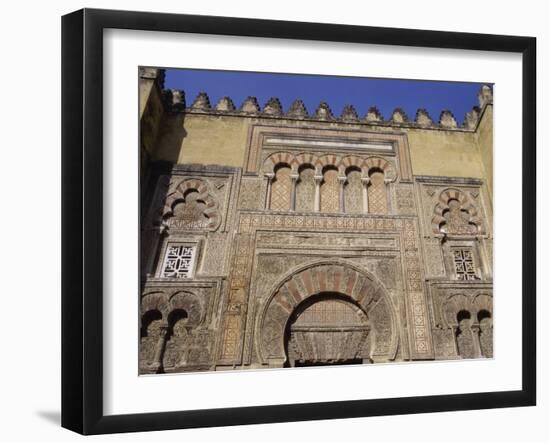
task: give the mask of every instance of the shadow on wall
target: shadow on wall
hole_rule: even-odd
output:
[[[155,152],[153,160],[161,159],[177,165],[184,139],[187,137],[187,132],[184,127],[185,117],[181,112],[176,114],[166,114],[164,117],[160,127],[156,144],[157,151]]]

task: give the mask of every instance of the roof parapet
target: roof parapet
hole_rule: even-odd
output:
[[[483,85],[480,89],[479,94],[478,92],[479,107],[483,109],[487,104],[492,104],[493,102],[493,92],[492,88],[488,85]]]
[[[250,96],[245,99],[238,109],[230,97],[224,97],[212,108],[207,92],[200,92],[195,99],[190,107],[186,107],[185,93],[181,90],[163,90],[165,103],[168,109],[174,112],[217,114],[236,116],[253,116],[265,118],[317,121],[353,124],[367,124],[377,126],[392,126],[427,129],[470,131],[475,130],[486,106],[493,104],[493,94],[491,86],[483,85],[478,93],[479,106],[474,106],[472,110],[466,113],[462,125],[458,124],[452,112],[444,109],[439,116],[439,121],[435,123],[426,109],[421,108],[416,111],[415,120],[410,120],[404,110],[398,107],[393,110],[389,120],[385,120],[377,107],[371,106],[364,117],[360,118],[354,106],[350,104],[345,105],[339,117],[335,116],[327,102],[320,103],[313,114],[309,113],[303,101],[298,98],[292,103],[287,112],[284,111],[280,101],[277,97],[272,97],[267,101],[262,110],[256,97]],[[150,75],[160,75],[157,73],[150,73]],[[149,75],[145,71],[143,75]]]

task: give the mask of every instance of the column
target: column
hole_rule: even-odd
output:
[[[315,194],[314,211],[319,213],[320,209],[320,186],[323,179],[323,176],[316,176],[318,175],[314,176],[315,186]]]
[[[472,333],[473,337],[473,342],[475,357],[473,358],[482,358],[483,356],[481,351],[480,334],[480,329],[479,325],[472,325],[471,328]]]
[[[361,180],[363,187],[363,193],[362,191],[363,197],[363,213],[367,213],[369,212],[368,201],[368,186],[370,182],[370,177],[362,177]]]
[[[266,198],[264,206],[265,209],[268,210],[270,209],[271,197],[272,181],[275,175],[273,172],[269,172],[271,173],[265,173],[265,177],[267,181],[267,187]]]
[[[390,185],[392,181],[392,179],[386,177],[386,172],[384,172],[384,183],[385,187],[386,203],[386,213],[391,215],[392,211]]]
[[[344,214],[345,210],[344,188],[347,178],[346,176],[340,176],[339,178],[338,176],[339,188],[339,212]]]
[[[291,181],[291,192],[290,205],[290,209],[291,211],[295,211],[296,203],[296,186],[299,175],[297,174],[292,174],[290,175]]]
[[[163,364],[162,362],[166,341],[168,335],[169,327],[166,323],[160,327],[159,335],[159,339],[158,339],[152,364],[151,363],[151,368],[156,372],[160,371]]]

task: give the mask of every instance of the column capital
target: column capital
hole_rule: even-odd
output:
[[[346,180],[347,182],[347,177],[345,176],[340,176],[339,175],[338,180],[340,184],[345,184]]]
[[[370,177],[361,177],[361,181],[364,185],[368,185],[369,184],[371,180]]]
[[[295,173],[294,174],[290,174],[290,179],[295,181],[299,178],[299,174]]]
[[[320,183],[323,179],[323,176],[321,175],[316,175],[313,177],[315,182],[318,183],[316,182]]]
[[[168,334],[169,330],[170,329],[168,324],[161,324],[159,328],[159,338],[164,338]]]
[[[266,172],[265,174],[264,172],[264,177],[268,179],[270,181],[275,177],[275,173],[273,172]]]

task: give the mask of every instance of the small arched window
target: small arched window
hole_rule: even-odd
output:
[[[384,181],[385,175],[381,169],[377,168],[374,168],[369,171],[370,182],[368,186],[368,193],[369,213],[378,214],[387,214],[387,196],[386,185]]]
[[[304,165],[299,168],[299,177],[296,186],[296,211],[310,212],[314,210],[315,200],[315,184],[314,177],[315,173],[314,168],[310,165]]]
[[[290,209],[291,195],[291,168],[285,164],[278,164],[275,169],[275,175],[272,183],[270,209],[277,211],[287,211]]]
[[[185,336],[187,331],[185,327],[187,323],[188,314],[185,310],[181,309],[176,309],[170,313],[168,317],[168,321],[172,335],[176,337]]]
[[[323,179],[320,190],[320,206],[321,212],[330,213],[335,213],[339,211],[339,195],[338,172],[335,166],[327,166],[323,172]]]
[[[160,326],[162,322],[162,315],[157,309],[147,311],[143,314],[141,322],[141,337],[154,337],[159,335]]]
[[[344,207],[346,213],[363,213],[362,192],[361,171],[359,168],[351,167],[347,169],[346,177],[347,179],[344,188]]]

